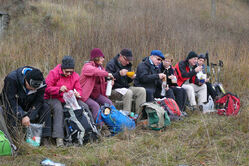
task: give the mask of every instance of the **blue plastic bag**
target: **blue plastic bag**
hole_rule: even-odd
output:
[[[105,105],[101,107],[98,113],[97,120],[96,118],[96,123],[98,123],[99,122],[98,117],[101,116],[105,124],[109,127],[111,133],[116,134],[122,131],[123,131],[124,128],[126,128],[130,130],[135,129],[135,121],[126,115],[125,115],[114,107],[113,105],[109,106],[110,105]],[[110,110],[106,112],[107,109],[109,109]]]

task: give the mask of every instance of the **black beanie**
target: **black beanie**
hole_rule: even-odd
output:
[[[27,81],[30,85],[30,81],[31,79],[37,81],[43,81],[44,79],[43,75],[39,69],[33,68],[32,70],[28,70],[25,75],[26,82]]]
[[[192,59],[190,58],[198,57],[198,53],[197,55],[194,51],[193,51],[189,52],[189,53],[187,57],[187,60]]]
[[[75,65],[74,59],[70,56],[64,56],[62,60],[61,68],[64,69],[74,69]]]

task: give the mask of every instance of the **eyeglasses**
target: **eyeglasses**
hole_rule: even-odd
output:
[[[156,60],[162,62],[162,59],[160,58],[156,58]]]
[[[74,71],[69,70],[71,71],[64,70],[64,73],[67,74],[73,74]]]
[[[127,63],[130,62],[126,57],[122,55],[123,58]]]

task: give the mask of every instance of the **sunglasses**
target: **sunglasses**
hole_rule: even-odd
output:
[[[34,88],[35,88],[35,89],[40,87],[43,82],[44,81],[41,81],[30,79],[29,85]]]
[[[69,70],[71,71],[64,70],[64,73],[69,74],[73,74],[74,71]]]

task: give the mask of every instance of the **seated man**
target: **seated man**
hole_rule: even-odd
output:
[[[190,103],[190,105],[193,109],[194,110],[198,110],[199,106],[198,108],[195,98],[195,94],[197,94],[198,100],[198,105],[200,105],[205,102],[207,101],[207,88],[205,83],[201,83],[199,79],[196,76],[197,73],[202,70],[202,66],[197,66],[198,55],[195,52],[191,51],[188,55],[186,59],[187,60],[180,61],[180,62],[176,64],[175,68],[177,72],[178,77],[177,82],[178,86],[180,86],[185,89]]]
[[[135,98],[136,108],[134,109],[138,110],[140,105],[146,101],[146,93],[144,88],[140,87],[130,87],[129,83],[130,83],[135,79],[136,75],[131,76],[127,76],[127,72],[132,70],[132,65],[130,61],[132,61],[132,54],[131,50],[127,49],[123,49],[123,50],[107,63],[106,70],[114,76],[115,80],[114,84],[113,89],[123,95],[122,97],[123,101],[123,110],[131,112],[132,99],[133,97]]]
[[[2,99],[6,109],[7,119],[7,124],[12,127],[17,125],[20,121],[22,125],[26,127],[30,125],[30,123],[40,123],[40,124],[44,123],[44,127],[42,133],[42,140],[44,144],[47,143],[48,139],[43,139],[51,136],[51,117],[50,110],[48,104],[44,102],[44,94],[46,86],[45,81],[41,72],[41,71],[35,68],[27,66],[24,66],[10,73],[5,77],[4,82],[4,86],[2,92]],[[13,136],[16,137],[15,132]]]
[[[216,91],[213,89],[212,85],[209,81],[209,79],[208,77],[205,81],[207,88],[207,101],[210,95],[211,96],[214,102],[215,101],[218,99],[218,95]],[[206,72],[205,69],[205,65],[204,65],[206,58],[204,54],[200,54],[198,57],[198,66],[202,66],[202,71],[205,75]]]
[[[152,101],[154,101],[154,98],[159,98],[161,97],[160,92],[161,94],[161,90],[162,80],[166,79],[166,75],[162,73],[161,72],[159,66],[164,58],[164,57],[163,53],[159,50],[153,50],[152,52],[151,50],[151,55],[143,59],[143,61],[138,65],[136,73],[136,77],[134,82],[136,87],[144,87],[146,90],[146,100],[147,102]]]

